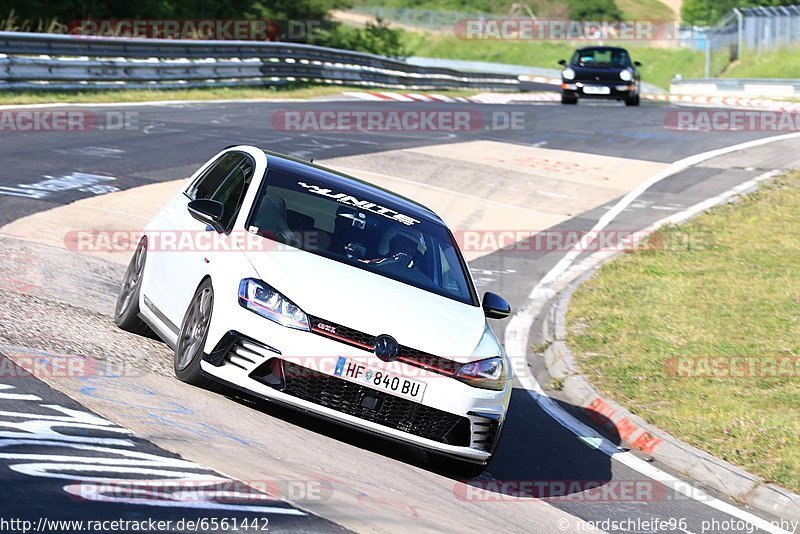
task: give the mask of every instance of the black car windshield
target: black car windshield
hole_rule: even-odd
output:
[[[361,189],[348,190],[347,185],[315,179],[314,174],[304,175],[273,167],[269,169],[249,220],[249,230],[272,240],[361,269],[375,273],[424,290],[472,305],[477,305],[465,271],[466,265],[447,228],[428,220],[421,220],[402,211],[402,204],[390,208],[385,200],[371,198]]]
[[[629,55],[625,50],[612,48],[595,48],[575,51],[569,64],[576,66],[589,67],[595,66],[598,67],[621,67],[626,68],[631,66]]]

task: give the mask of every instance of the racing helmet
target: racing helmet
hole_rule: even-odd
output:
[[[383,256],[387,256],[390,251],[390,243],[394,237],[401,236],[416,245],[417,250],[420,254],[424,254],[427,248],[424,238],[420,231],[398,225],[392,225],[384,234],[381,238],[378,247],[378,252]]]

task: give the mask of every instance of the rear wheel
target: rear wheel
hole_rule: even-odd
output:
[[[481,475],[487,469],[488,461],[484,464],[478,464],[458,459],[432,452],[426,452],[429,464],[437,471],[462,479],[472,479]]]
[[[211,317],[213,310],[214,295],[211,280],[207,279],[200,284],[191,301],[182,322],[174,358],[174,368],[176,376],[181,381],[201,387],[213,389],[214,381],[203,375],[201,371],[201,364],[203,356],[203,351],[208,335]]]
[[[115,324],[122,329],[140,335],[148,335],[151,331],[147,325],[139,316],[139,300],[147,250],[147,239],[145,236],[140,242],[128,266],[116,304],[114,318]]]

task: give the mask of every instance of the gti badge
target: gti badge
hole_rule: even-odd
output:
[[[392,337],[388,335],[380,335],[375,339],[374,350],[375,353],[378,358],[385,362],[393,361],[399,353],[399,346],[396,340]]]
[[[328,332],[332,334],[336,334],[336,329],[335,327],[319,322],[321,323],[317,323],[317,327],[321,330]]]

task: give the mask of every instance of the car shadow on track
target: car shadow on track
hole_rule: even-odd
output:
[[[536,401],[523,389],[515,388],[512,393],[510,409],[495,456],[484,474],[476,482],[490,479],[515,482],[511,486],[480,484],[483,491],[504,492],[515,492],[517,487],[529,487],[536,482],[541,489],[515,495],[520,498],[531,498],[553,496],[553,492],[566,491],[565,495],[585,487],[601,486],[612,479],[611,458],[577,437],[540,408]],[[457,475],[434,469],[420,450],[281,406],[241,392],[228,392],[229,399],[317,434],[456,480],[462,479]],[[595,422],[607,427],[604,436],[619,445],[620,440],[613,428],[600,413],[587,413]],[[570,412],[578,409],[561,401],[555,401]]]
[[[582,440],[546,413],[524,388],[514,388],[508,414],[495,456],[488,469],[488,473],[497,480],[508,484],[495,484],[477,483],[485,491],[491,490],[519,498],[541,498],[565,496],[582,489],[601,486],[612,479],[611,458],[597,449],[592,440]],[[603,435],[616,445],[620,445],[620,438],[609,420],[597,412],[584,410],[564,402],[553,399],[556,403],[569,412],[581,411],[597,425],[604,429]]]

